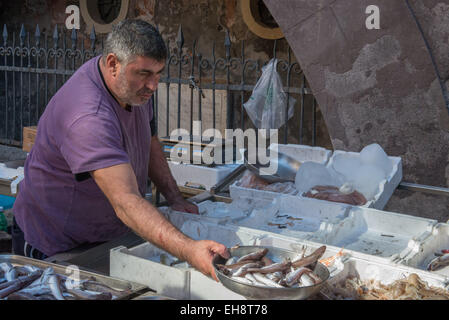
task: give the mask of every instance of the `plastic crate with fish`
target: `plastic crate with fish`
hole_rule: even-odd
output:
[[[409,266],[429,271],[429,272],[446,276],[449,276],[449,224],[445,223],[438,223],[433,230],[431,236],[421,241],[417,240],[410,244],[411,250],[408,256],[404,258],[403,263]]]
[[[301,198],[296,196],[282,195],[273,200],[272,205],[257,209],[254,209],[248,217],[243,219],[232,221],[240,226],[257,229],[294,237],[300,239],[305,239],[316,238],[321,239],[325,237],[324,233],[326,234],[328,229],[332,229],[332,225],[340,223],[344,219],[348,217],[351,206],[337,203],[322,203],[318,202],[313,199]]]
[[[63,266],[35,259],[14,255],[6,255],[0,255],[0,300],[4,299],[9,300],[107,300],[130,299],[149,290],[148,288],[140,284],[102,275],[83,270],[73,265],[67,266]]]
[[[243,176],[240,180],[236,181],[229,187],[230,195],[233,200],[243,197],[258,199],[272,200],[282,194],[297,194],[297,190],[296,190],[293,182],[276,183],[268,185],[267,187],[262,190],[241,186],[244,178]],[[309,161],[325,165],[327,164],[332,152],[321,147],[314,147],[303,145],[287,144],[289,145],[277,144],[271,144],[269,148],[271,150],[282,152],[300,162],[305,162]]]
[[[327,267],[330,273],[330,278],[322,287],[318,299],[329,299],[333,300],[342,299],[389,299],[393,300],[400,299],[449,299],[448,285],[449,281],[448,277],[413,268],[402,264],[352,250],[326,245],[326,251],[319,261]],[[299,241],[286,237],[268,237],[260,239],[259,246],[272,246],[298,252],[304,251],[306,255],[318,249],[322,244],[306,240]]]
[[[440,299],[449,300],[448,282],[448,278],[446,277],[395,263],[387,263],[350,256],[347,256],[336,263],[336,267],[340,271],[334,272],[334,276],[321,288],[321,294],[328,299],[333,300],[427,300],[425,299],[435,300]]]
[[[147,242],[138,246],[128,249],[122,246],[112,249],[110,253],[110,274],[115,277],[144,284],[161,295],[177,299],[243,299],[245,298],[225,288],[221,284],[197,271],[192,268],[187,263],[179,261],[172,256]],[[190,219],[186,216],[174,214],[171,220],[182,232],[194,239],[209,239],[218,241],[230,247],[236,244],[255,245],[260,238],[266,236],[263,232],[227,225],[220,225],[196,219]]]
[[[380,146],[376,144],[372,144],[362,149],[360,153],[352,152],[348,152],[336,150],[332,155],[326,167],[332,174],[335,174],[337,181],[336,185],[341,190],[346,185],[352,192],[356,191],[362,194],[367,202],[359,206],[383,209],[402,179],[402,161],[400,157],[387,156]],[[319,199],[319,193],[313,196],[313,185],[308,194],[306,189],[300,193],[301,196],[308,195]],[[347,194],[348,192],[341,191]]]

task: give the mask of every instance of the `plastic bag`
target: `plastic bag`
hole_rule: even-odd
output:
[[[254,88],[251,96],[248,101],[243,105],[248,115],[256,127],[260,129],[277,129],[283,125],[286,121],[286,111],[288,116],[287,120],[293,116],[294,110],[294,105],[296,101],[292,96],[288,97],[288,109],[287,106],[287,94],[284,92],[282,82],[278,73],[276,70],[277,59],[272,59],[267,65],[262,68],[262,74]]]

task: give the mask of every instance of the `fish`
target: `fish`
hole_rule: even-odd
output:
[[[64,296],[63,296],[60,285],[60,281],[57,274],[53,274],[48,277],[48,284],[52,294],[58,300],[65,300]]]
[[[254,278],[253,274],[249,273],[248,272],[245,276],[245,278],[249,280],[254,284],[256,284],[258,281]]]
[[[264,266],[266,266],[270,265],[274,263],[271,259],[266,256],[262,257],[261,261],[263,262]]]
[[[16,268],[12,268],[6,272],[5,273],[5,277],[7,281],[11,281],[17,278],[19,275]]]
[[[3,262],[5,263],[0,263],[0,270],[4,271],[2,272],[4,273],[8,272],[10,269],[14,268],[11,263],[7,262]]]
[[[283,286],[274,281],[269,279],[264,275],[261,273],[255,272],[257,273],[253,273],[254,278],[259,282],[264,285],[271,287],[279,288],[283,288]]]
[[[248,272],[248,269],[253,268],[258,268],[262,266],[263,265],[262,262],[255,262],[253,263],[249,263],[244,265],[238,269],[234,272],[232,272],[232,275],[238,277],[244,277],[247,272]]]
[[[65,290],[76,298],[84,300],[111,300],[113,296],[112,295],[111,293],[107,293],[103,292],[99,293],[90,293],[79,289],[73,288],[67,288],[67,290]]]
[[[20,292],[14,292],[10,294],[7,296],[7,300],[39,300],[39,298],[31,294],[18,291]]]
[[[435,271],[440,269],[449,265],[449,254],[443,254],[443,255],[433,259],[428,265],[426,269],[429,271]]]
[[[255,284],[250,280],[244,277],[231,277],[231,279],[239,282],[251,285]]]
[[[112,288],[107,285],[97,281],[92,280],[88,280],[81,283],[81,289],[86,290],[102,293],[110,293],[114,296],[119,297],[129,293],[132,291],[129,289],[119,290]]]
[[[301,279],[302,275],[308,271],[312,272],[311,271],[311,270],[305,267],[300,267],[288,273],[285,277],[283,283],[284,281],[286,285],[290,287],[295,284]]]
[[[41,276],[41,272],[37,271],[27,276],[18,277],[18,278],[13,280],[9,285],[0,290],[0,299],[5,297],[14,292],[18,291],[23,288],[27,286]]]
[[[236,263],[238,259],[237,257],[231,257],[231,258],[227,260],[225,264],[226,266],[231,265]]]
[[[278,271],[276,272],[266,274],[266,277],[276,282],[278,282],[282,279],[283,275],[283,272]]]
[[[237,263],[242,261],[249,260],[259,260],[263,258],[268,252],[268,249],[266,248],[262,249],[261,249],[255,252],[250,253],[241,257],[237,260]]]
[[[276,263],[272,264],[271,265],[259,268],[248,268],[247,272],[255,272],[264,274],[277,272],[278,271],[283,272],[289,268],[290,268],[291,264],[291,261],[287,260],[283,261],[285,262]]]
[[[305,274],[304,272],[300,278],[300,281],[303,286],[311,286],[315,285],[315,281],[314,280],[310,275],[309,273],[305,272]]]
[[[295,268],[304,267],[309,267],[310,269],[314,269],[314,264],[319,260],[326,250],[326,246],[321,246],[308,256],[298,259],[300,260],[293,261],[291,265]]]
[[[229,270],[233,270],[237,269],[246,264],[252,262],[257,262],[257,260],[244,260],[239,262],[227,265],[225,264],[226,265],[221,264],[217,264],[217,267],[224,267]]]

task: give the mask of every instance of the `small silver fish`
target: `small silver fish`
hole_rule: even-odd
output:
[[[227,260],[225,264],[226,266],[231,265],[236,263],[238,259],[237,257],[231,257],[231,258]]]
[[[303,273],[300,279],[301,284],[303,284],[303,286],[311,286],[315,285],[315,282],[313,278],[306,272],[304,273]]]
[[[303,274],[311,270],[305,267],[301,267],[292,271],[286,275],[285,280],[286,284],[290,287],[299,281],[300,281],[301,278]]]
[[[244,277],[247,272],[249,271],[246,271],[250,268],[257,268],[261,266],[261,264],[260,262],[256,262],[254,263],[249,263],[244,265],[238,269],[234,272],[232,274],[233,276],[240,277]]]
[[[250,280],[244,277],[231,277],[231,279],[232,279],[239,282],[247,284],[253,285],[253,282]]]
[[[289,268],[290,268],[291,264],[292,263],[288,260],[286,260],[286,261],[278,263],[271,264],[271,265],[260,268],[250,268],[249,267],[248,272],[256,272],[264,274],[278,272],[278,271],[283,272]]]
[[[246,260],[259,260],[263,257],[268,253],[268,249],[266,248],[262,249],[261,249],[255,252],[250,253],[241,257],[236,261],[239,262]]]
[[[257,273],[253,273],[254,278],[259,282],[265,285],[270,287],[283,288],[283,286],[274,281],[269,279],[262,274],[255,272]]]

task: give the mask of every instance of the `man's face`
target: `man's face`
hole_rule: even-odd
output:
[[[119,99],[124,103],[136,106],[142,105],[146,103],[157,89],[162,72],[165,66],[165,62],[159,62],[156,60],[148,57],[138,56],[124,67],[121,65],[116,84],[116,93]]]

